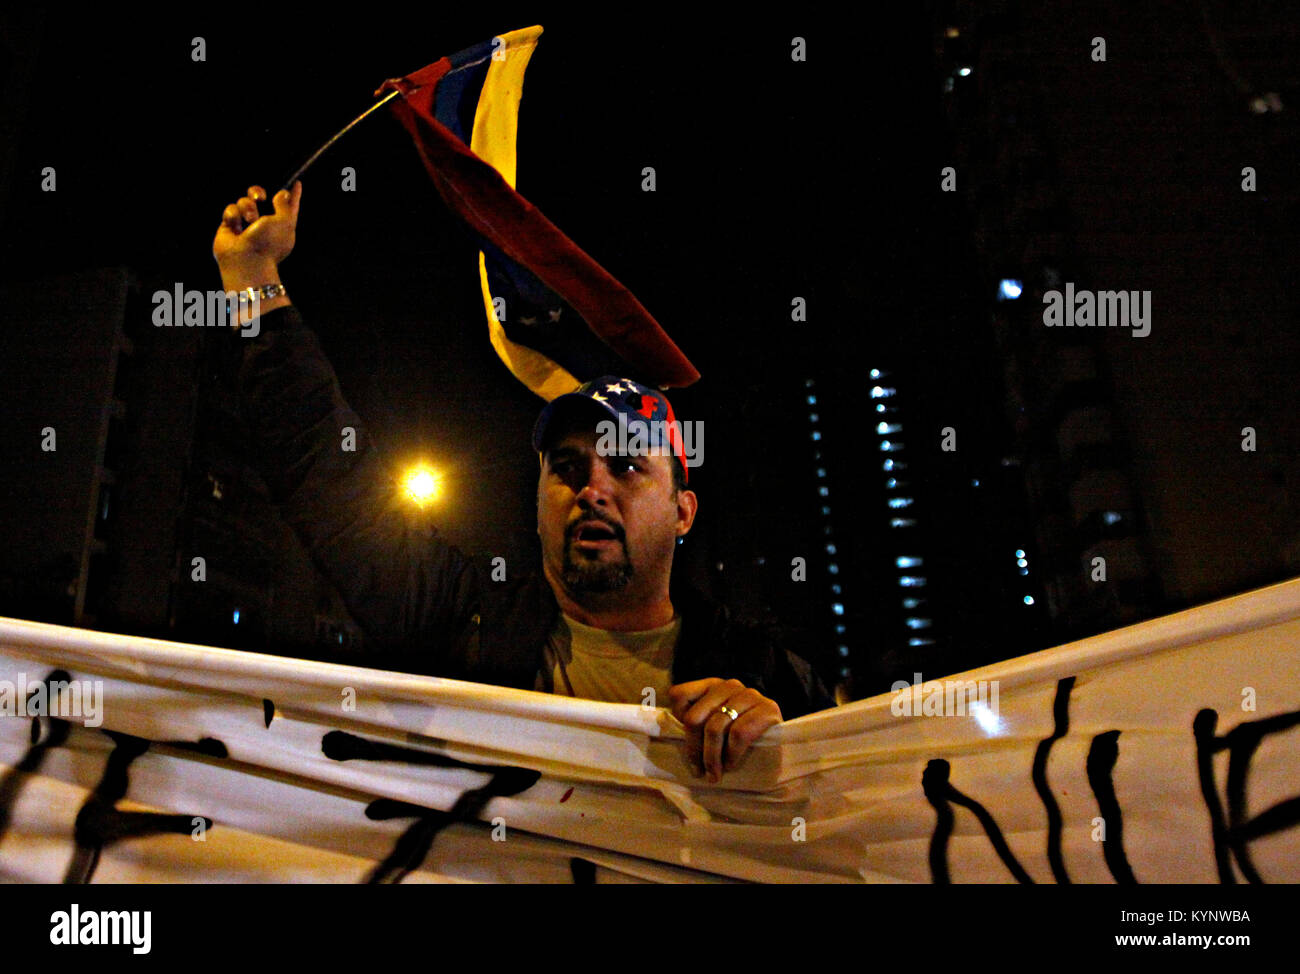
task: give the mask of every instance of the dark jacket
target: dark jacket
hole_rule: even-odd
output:
[[[505,580],[494,581],[490,558],[472,559],[414,518],[358,415],[344,402],[334,371],[296,309],[290,306],[262,316],[258,338],[237,338],[244,351],[239,377],[240,404],[274,500],[364,631],[369,652],[366,665],[532,690],[543,661],[543,647],[558,618],[558,604],[538,565],[508,566]],[[776,645],[767,628],[736,621],[724,607],[693,591],[674,588],[672,598],[683,623],[672,670],[674,683],[709,677],[735,678],[778,702],[786,719],[834,705],[806,662]]]

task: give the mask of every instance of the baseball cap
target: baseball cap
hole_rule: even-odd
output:
[[[586,382],[573,392],[558,396],[543,408],[534,427],[532,438],[533,449],[542,451],[549,427],[560,412],[587,408],[598,420],[608,419],[626,428],[628,437],[636,437],[654,448],[668,447],[681,463],[684,476],[688,479],[689,475],[680,428],[671,405],[663,393],[628,378],[607,375]]]

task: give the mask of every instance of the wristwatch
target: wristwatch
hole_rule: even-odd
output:
[[[287,294],[286,289],[280,282],[256,287],[250,287],[237,292],[238,311],[241,312],[255,301],[267,300]],[[244,320],[243,314],[238,314],[233,302],[231,302],[230,313],[235,320],[235,327],[239,327],[238,322]]]

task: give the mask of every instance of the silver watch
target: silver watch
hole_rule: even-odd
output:
[[[259,300],[266,300],[286,294],[286,290],[282,284],[276,283],[254,287],[250,287],[238,292],[238,299],[241,306],[251,303],[255,298]]]

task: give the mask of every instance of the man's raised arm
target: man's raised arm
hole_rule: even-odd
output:
[[[274,501],[365,632],[369,644],[401,656],[404,669],[458,676],[449,652],[464,639],[478,594],[467,558],[408,517],[393,473],[382,459],[362,421],[343,398],[334,370],[286,293],[259,298],[259,324],[236,339],[244,352],[238,380],[240,409],[254,437],[259,460]],[[293,249],[302,194],[301,182],[274,197],[274,213],[260,214],[268,195],[258,186],[226,208],[212,245],[227,292],[281,286],[279,265]]]

